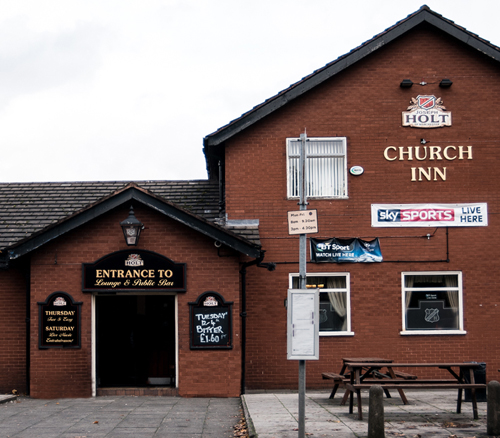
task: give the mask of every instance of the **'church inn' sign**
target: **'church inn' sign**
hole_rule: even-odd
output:
[[[473,160],[472,146],[454,145],[428,145],[426,139],[421,139],[421,146],[387,146],[383,153],[385,160],[390,161],[435,162],[463,160]],[[407,111],[402,111],[402,126],[417,128],[438,128],[452,125],[452,115],[450,111],[445,111],[442,99],[432,95],[419,95],[415,98],[412,98]],[[412,182],[420,181],[447,181],[447,167],[425,166],[411,167],[410,176]]]

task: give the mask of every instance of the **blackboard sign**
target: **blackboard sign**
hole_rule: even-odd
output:
[[[232,302],[225,302],[221,295],[212,291],[204,293],[198,297],[197,301],[189,303],[190,309],[190,345],[191,349],[232,349]]]
[[[49,296],[45,302],[38,302],[39,308],[39,349],[56,348],[81,348],[81,302],[74,302],[72,297],[68,294],[64,292],[54,292]]]

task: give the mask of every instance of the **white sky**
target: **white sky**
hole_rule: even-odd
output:
[[[264,0],[0,0],[0,182],[205,179],[207,175],[202,148],[204,137],[313,71],[351,50],[426,4],[436,12],[495,44],[500,46],[499,0],[487,0]]]

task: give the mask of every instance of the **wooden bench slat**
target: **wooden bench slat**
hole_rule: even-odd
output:
[[[390,384],[397,384],[399,388],[400,386],[405,384],[411,387],[417,384],[441,384],[457,384],[458,382],[454,379],[417,379],[413,380],[403,379],[374,379],[370,378],[368,379],[364,379],[361,384],[366,384],[384,386]],[[349,383],[350,383],[350,379],[343,379]]]
[[[413,368],[411,367],[419,368],[426,367],[447,368],[451,367],[470,368],[479,368],[481,365],[478,363],[469,362],[451,363],[360,363],[350,362],[345,364],[349,368],[355,367],[356,368],[362,367],[369,368],[367,367],[383,368],[387,367],[396,368],[406,368],[404,367]]]
[[[486,388],[486,384],[470,384],[448,383],[415,383],[411,384],[405,383],[384,383],[377,384],[379,383],[369,383],[357,384],[351,385],[350,383],[346,384],[347,388],[351,390],[362,389],[368,389],[373,386],[378,385],[383,388],[390,389],[413,389],[411,388],[419,389],[473,389]]]
[[[395,375],[398,377],[409,380],[413,380],[417,379],[417,375],[402,372],[398,371],[394,371]]]
[[[344,379],[345,377],[339,374],[333,373],[322,373],[323,380],[324,379],[326,379],[339,380],[339,381]]]
[[[417,376],[413,374],[406,373],[398,371],[394,371],[394,375],[397,377],[408,380],[413,380],[417,379]],[[380,378],[391,378],[391,376],[387,373],[383,373],[377,370],[373,370],[375,371],[372,371],[373,376]]]

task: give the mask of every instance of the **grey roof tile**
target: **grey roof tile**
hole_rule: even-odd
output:
[[[69,182],[47,183],[0,183],[0,249],[8,247],[77,212],[127,186],[131,182],[123,181],[116,182]],[[207,180],[189,180],[185,181],[145,181],[133,182],[138,186],[209,221],[214,222],[219,218],[219,187],[217,181]],[[258,228],[257,233],[253,232],[246,238],[254,243],[258,243]],[[238,235],[240,230],[231,230]]]

